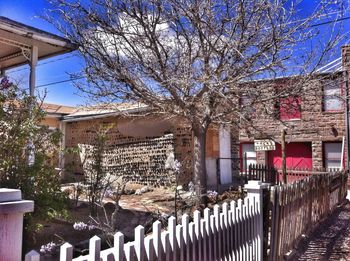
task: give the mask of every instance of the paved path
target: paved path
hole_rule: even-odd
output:
[[[334,213],[312,233],[309,242],[300,248],[299,252],[300,254],[296,260],[335,260],[339,261],[344,260],[350,260],[350,203],[348,202],[344,205],[336,209]]]

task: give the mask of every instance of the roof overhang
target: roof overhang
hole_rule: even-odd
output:
[[[30,59],[30,50],[35,45],[38,49],[38,59],[42,59],[70,52],[76,49],[76,46],[68,40],[64,38],[41,30],[12,20],[5,17],[0,17],[0,70],[5,70],[22,65],[27,64]]]

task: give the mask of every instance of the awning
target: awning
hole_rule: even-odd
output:
[[[73,51],[77,47],[66,39],[48,32],[14,21],[5,17],[0,17],[0,69],[1,71],[25,64],[31,61],[31,54],[34,45],[37,50],[37,59],[42,59]]]

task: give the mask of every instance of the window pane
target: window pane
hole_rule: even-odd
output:
[[[324,95],[324,110],[327,111],[331,111],[340,110],[342,109],[341,90],[341,85],[339,81],[337,80],[330,80],[325,82],[323,87]]]
[[[246,143],[248,144],[242,144],[242,156],[244,160],[245,155],[247,156],[247,166],[249,166],[251,164],[255,164],[257,163],[256,158],[256,152],[254,150],[254,144],[250,143]],[[245,170],[246,168],[245,163],[243,159],[243,166]]]
[[[342,110],[342,101],[340,99],[333,96],[325,96],[324,99],[324,110],[327,111]]]
[[[340,168],[341,166],[341,159],[342,143],[326,143],[325,142],[324,147],[325,166],[327,169],[332,168]]]

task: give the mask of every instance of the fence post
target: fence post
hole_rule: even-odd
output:
[[[257,261],[259,261],[263,260],[263,237],[264,239],[263,232],[263,203],[264,205],[263,198],[263,188],[267,188],[268,184],[262,183],[261,181],[249,180],[247,184],[243,187],[246,189],[247,193],[247,197],[253,200],[253,198],[258,206],[257,213],[258,211],[257,223],[257,227],[258,243],[257,247],[258,249],[258,255],[256,258]]]
[[[0,246],[1,260],[22,260],[22,251],[23,217],[24,213],[30,212],[34,211],[34,202],[27,200],[22,200],[21,191],[17,189],[0,188]]]

